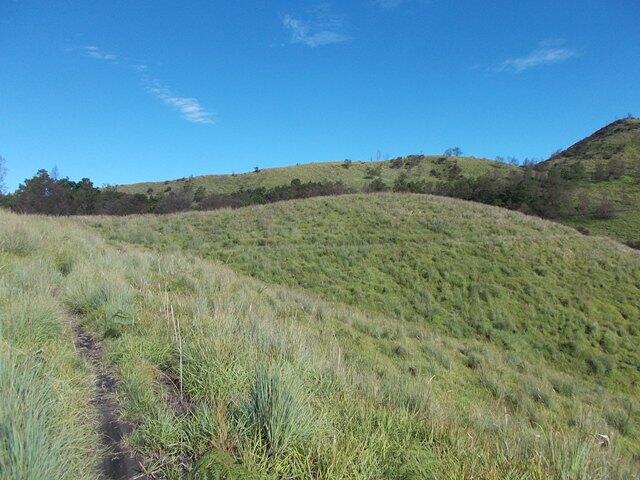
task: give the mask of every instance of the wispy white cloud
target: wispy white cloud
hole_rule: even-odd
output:
[[[345,25],[345,19],[342,15],[335,13],[327,3],[322,3],[313,7],[309,20],[303,20],[288,14],[282,18],[283,25],[290,33],[292,43],[301,43],[313,48],[325,45],[340,43],[350,40],[351,37],[343,32]]]
[[[539,43],[539,48],[533,51],[526,56],[508,59],[497,66],[496,70],[501,72],[506,71],[510,71],[519,73],[532,68],[563,62],[576,56],[577,52],[572,49],[559,46],[562,42],[558,40],[547,41]]]
[[[190,122],[200,124],[210,124],[215,123],[215,116],[205,109],[198,99],[191,97],[185,97],[174,94],[172,90],[158,79],[149,74],[149,66],[144,63],[116,55],[112,53],[106,53],[96,46],[90,45],[88,46],[70,48],[69,51],[81,51],[84,56],[100,60],[109,61],[114,64],[118,64],[131,70],[136,71],[142,80],[144,87],[147,92],[179,112],[184,119]]]
[[[113,61],[117,59],[117,55],[110,53],[106,53],[102,51],[96,46],[85,46],[81,48],[83,49],[85,55],[92,58],[102,60]]]
[[[174,94],[169,87],[163,84],[157,79],[144,77],[145,88],[151,94],[168,105],[179,111],[184,119],[192,123],[205,124],[211,124],[215,122],[214,116],[204,108],[196,98],[190,97],[182,97]]]
[[[405,3],[406,3],[407,0],[373,0],[376,5],[383,9],[392,9],[397,7]]]

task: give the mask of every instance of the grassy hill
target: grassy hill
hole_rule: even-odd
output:
[[[121,414],[134,427],[125,444],[141,455],[148,471],[171,479],[198,474],[200,478],[572,478],[579,479],[632,478],[639,473],[638,452],[638,314],[635,302],[640,287],[638,254],[608,240],[581,236],[566,228],[499,209],[424,196],[387,194],[298,201],[237,211],[237,224],[228,211],[159,217],[91,218],[81,220],[119,244],[110,246],[75,220],[29,217],[0,212],[0,378],[3,394],[2,422],[12,437],[0,445],[0,465],[6,479],[21,479],[47,472],[44,477],[65,479],[96,478],[100,454],[90,368],[72,349],[76,321],[104,346],[104,361],[118,379],[116,396]],[[307,278],[326,301],[304,291],[248,278],[204,258],[195,235],[182,237],[175,229],[180,222],[192,233],[215,242],[223,227],[242,248],[229,257],[244,256],[238,266],[253,258],[272,276],[276,243],[283,243],[291,262],[279,259],[286,271],[300,272],[293,284]],[[417,311],[418,302],[396,312],[396,296],[429,302],[430,310]],[[385,286],[374,280],[385,272],[392,308],[373,301]],[[327,213],[326,227],[315,231],[314,213]],[[600,448],[595,433],[608,435],[612,446]],[[340,293],[361,309],[335,302]],[[147,243],[154,252],[137,249],[128,242]],[[351,232],[343,227],[346,220],[356,225]]]
[[[189,183],[196,188],[202,186],[207,192],[227,194],[235,192],[241,189],[270,188],[282,185],[287,185],[296,178],[304,182],[329,182],[342,181],[346,186],[361,192],[374,178],[380,178],[387,186],[391,187],[400,173],[410,173],[412,179],[417,180],[421,179],[434,182],[446,177],[453,162],[459,165],[461,175],[475,177],[494,169],[507,170],[514,168],[499,162],[469,157],[447,158],[436,156],[411,156],[400,159],[368,162],[355,161],[351,162],[326,162],[265,169],[256,172],[237,174],[197,176],[162,182],[149,182],[118,186],[117,190],[128,193],[147,193],[151,187],[156,194],[169,188],[175,190]]]
[[[570,224],[583,227],[594,233],[608,235],[619,240],[640,245],[640,119],[629,118],[616,121],[610,124],[553,157],[540,165],[540,169],[558,168],[565,171],[571,178],[574,199],[579,211],[574,215],[563,220]],[[601,218],[593,214],[588,205],[595,206],[603,202],[611,204],[611,214]]]
[[[640,119],[629,118],[616,121],[536,166],[536,171],[556,174],[563,183],[560,191],[570,194],[570,203],[556,212],[556,202],[566,203],[558,197],[541,208],[555,213],[551,215],[538,212],[541,216],[550,216],[574,227],[597,234],[603,234],[634,246],[640,245]],[[201,187],[208,193],[230,194],[242,189],[269,188],[288,184],[296,178],[304,182],[328,182],[340,180],[354,192],[367,191],[372,181],[377,180],[390,189],[402,175],[410,182],[426,182],[413,192],[443,193],[452,196],[475,199],[474,194],[454,187],[463,179],[475,179],[485,176],[487,184],[505,184],[504,188],[512,187],[511,193],[519,193],[519,186],[508,184],[522,182],[519,177],[509,177],[509,173],[518,172],[517,168],[502,163],[469,157],[459,158],[448,158],[433,156],[411,156],[382,162],[339,162],[317,163],[270,169],[237,175],[215,175],[187,178],[171,181],[118,186],[118,190],[129,193],[160,193],[177,190],[184,186]],[[520,205],[520,199],[504,200],[504,192],[495,191],[488,197],[478,192],[476,200],[531,212],[531,205]],[[557,189],[557,181],[543,184],[542,189]],[[545,190],[537,194],[544,198]],[[535,203],[535,196],[527,201]],[[406,185],[399,190],[407,190]]]
[[[531,452],[539,459],[548,455],[525,443],[536,437],[550,439],[560,431],[572,438],[590,439],[596,433],[611,434],[622,451],[639,452],[640,334],[640,254],[607,239],[580,235],[575,230],[514,212],[453,199],[407,194],[376,194],[310,199],[242,209],[157,216],[87,218],[82,220],[125,251],[135,244],[161,254],[186,254],[202,260],[219,260],[262,281],[269,285],[281,283],[319,295],[321,300],[302,292],[303,312],[289,306],[279,311],[290,320],[306,322],[329,341],[338,341],[343,357],[375,375],[385,375],[380,365],[392,366],[400,376],[373,395],[406,396],[405,380],[416,381],[415,397],[403,397],[402,408],[434,413],[418,399],[428,391],[428,405],[436,395],[440,408],[460,412],[463,428],[483,454],[476,467],[478,478],[591,478],[595,472],[563,476],[545,469],[536,477]],[[494,440],[511,434],[523,436],[516,440],[524,450],[517,454],[503,451],[490,460],[484,454],[496,455]],[[347,303],[352,319],[327,326],[326,307]],[[472,451],[464,449],[454,463],[454,478],[469,478],[463,458]],[[176,289],[195,289],[184,272],[173,279]],[[444,473],[450,460],[437,456],[428,467]],[[458,448],[449,445],[444,449],[451,454]],[[292,342],[309,338],[293,336]],[[508,459],[508,467],[497,458]]]

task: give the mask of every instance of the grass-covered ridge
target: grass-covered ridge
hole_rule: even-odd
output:
[[[188,253],[143,252],[129,246],[111,247],[70,220],[20,217],[1,212],[2,260],[12,259],[18,273],[29,265],[50,264],[57,286],[51,290],[47,277],[27,275],[32,284],[31,296],[41,295],[63,312],[72,313],[105,344],[106,358],[120,379],[118,394],[124,416],[137,426],[127,443],[147,457],[149,468],[170,478],[184,477],[181,462],[204,478],[219,478],[224,470],[229,478],[336,478],[622,479],[637,476],[640,467],[630,454],[637,450],[638,405],[636,396],[600,386],[588,375],[571,376],[538,359],[505,349],[499,342],[485,342],[472,337],[451,338],[425,322],[411,322],[392,316],[372,314],[235,274],[228,269]],[[177,408],[167,389],[167,377],[183,390],[189,407]],[[600,448],[594,433],[608,434],[613,440],[610,448]],[[30,317],[33,332],[40,325],[41,317]],[[30,348],[39,348],[45,340],[35,337]],[[17,244],[6,239],[21,238]],[[63,432],[74,438],[73,430]]]
[[[460,168],[460,175],[474,177],[495,169],[507,171],[515,168],[499,162],[471,157],[445,158],[438,156],[408,156],[402,159],[366,162],[359,161],[325,162],[310,163],[285,167],[261,169],[257,172],[219,175],[206,175],[161,182],[147,182],[117,186],[118,191],[130,193],[147,193],[150,188],[156,193],[164,191],[168,188],[176,190],[188,183],[195,188],[202,187],[209,193],[230,194],[242,189],[270,188],[290,184],[292,180],[298,179],[302,182],[331,182],[340,181],[347,187],[360,192],[375,179],[380,178],[388,187],[392,187],[399,174],[409,174],[412,180],[424,180],[430,182],[446,180],[451,164],[456,163]]]

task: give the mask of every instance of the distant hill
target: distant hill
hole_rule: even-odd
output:
[[[640,118],[628,118],[615,121],[537,166],[541,170],[559,169],[570,182],[572,189],[571,193],[577,210],[575,214],[562,219],[565,223],[586,229],[593,233],[608,235],[633,245],[640,245]]]
[[[197,176],[158,182],[148,182],[117,186],[118,191],[129,193],[148,193],[150,188],[156,194],[168,189],[175,190],[189,184],[195,187],[204,187],[208,193],[228,194],[243,189],[270,188],[289,184],[293,179],[298,179],[302,182],[330,182],[341,181],[348,187],[361,192],[376,178],[380,178],[387,187],[391,187],[400,174],[409,172],[412,180],[424,180],[430,182],[446,180],[452,165],[457,164],[460,168],[460,175],[473,178],[493,170],[509,171],[516,168],[500,162],[472,157],[454,157],[411,155],[390,160],[376,161],[351,161],[310,163],[277,168],[266,168],[255,172],[234,174]]]
[[[534,173],[530,166],[518,167],[499,162],[471,157],[454,157],[411,155],[390,160],[370,162],[354,161],[315,163],[260,170],[241,174],[199,176],[161,182],[150,182],[117,186],[119,192],[164,195],[190,188],[191,193],[200,187],[203,194],[233,194],[239,190],[266,189],[288,185],[295,179],[305,182],[342,182],[347,189],[357,192],[389,190],[429,193],[458,197],[531,213],[550,218],[580,229],[584,233],[607,235],[636,248],[640,247],[640,118],[625,118],[612,123],[534,167]]]

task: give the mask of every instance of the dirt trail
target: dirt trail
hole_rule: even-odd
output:
[[[130,432],[132,427],[121,420],[118,414],[118,404],[114,398],[117,380],[104,364],[103,357],[103,346],[90,334],[83,329],[75,320],[70,320],[75,334],[75,344],[79,353],[88,360],[96,379],[96,389],[95,396],[92,402],[98,411],[100,419],[100,428],[103,446],[105,451],[100,468],[103,478],[111,480],[146,480],[150,478],[141,472],[141,459],[123,445],[123,437]]]

